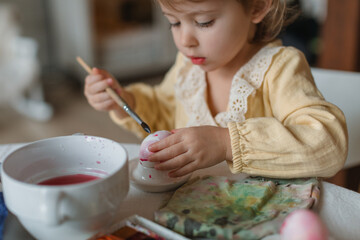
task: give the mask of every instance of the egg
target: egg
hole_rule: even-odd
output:
[[[140,148],[139,154],[139,158],[130,161],[130,180],[133,186],[140,190],[147,192],[165,192],[174,190],[184,184],[191,177],[191,173],[181,177],[169,177],[169,170],[159,170],[154,167],[155,163],[149,161],[149,157],[154,153],[148,150],[150,145],[172,135],[172,133],[168,131],[162,130],[153,133],[147,136],[142,142]]]
[[[142,142],[140,147],[140,151],[139,156],[140,164],[146,167],[150,167],[153,168],[155,164],[148,161],[149,156],[154,153],[150,151],[149,151],[148,147],[152,144],[165,138],[171,135],[172,133],[168,131],[164,130],[160,130],[162,131],[157,131],[147,136]]]
[[[322,222],[320,218],[317,214],[310,210],[304,209],[300,209],[294,211],[287,216],[284,221],[280,229],[281,240],[328,240],[328,232],[325,226]]]

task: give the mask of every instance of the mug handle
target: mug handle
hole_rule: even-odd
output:
[[[64,216],[60,213],[60,207],[65,195],[63,191],[52,191],[48,189],[44,189],[44,195],[45,195],[44,199],[46,203],[45,203],[40,207],[40,211],[41,211],[46,224],[52,226],[58,225],[64,220]]]

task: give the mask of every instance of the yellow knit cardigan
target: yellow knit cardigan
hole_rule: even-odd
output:
[[[282,47],[278,41],[269,44],[260,51],[246,64],[242,67],[234,77],[227,112],[212,116],[209,110],[206,100],[206,87],[205,74],[199,67],[194,65],[179,53],[175,63],[161,84],[153,87],[142,83],[137,83],[127,87],[135,96],[136,105],[135,110],[150,127],[153,131],[164,130],[200,125],[213,125],[228,127],[231,139],[233,159],[227,163],[233,173],[245,173],[259,176],[284,178],[307,177],[329,177],[335,175],[342,167],[347,157],[348,139],[345,117],[340,109],[325,100],[315,85],[309,65],[301,52],[291,47]],[[114,113],[110,112],[111,119],[119,125],[133,132],[142,138],[147,135],[136,122],[129,117],[122,119],[117,118]]]

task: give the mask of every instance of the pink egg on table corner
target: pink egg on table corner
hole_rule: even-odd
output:
[[[155,164],[153,163],[148,162],[148,157],[153,153],[148,150],[149,145],[150,145],[167,137],[172,134],[171,132],[164,130],[160,130],[162,131],[157,131],[147,136],[142,142],[140,147],[140,151],[139,156],[140,162],[143,166],[148,167],[154,167]]]
[[[294,211],[287,216],[284,221],[280,229],[281,240],[327,240],[328,238],[328,232],[325,226],[318,215],[312,211],[307,209],[300,209]]]

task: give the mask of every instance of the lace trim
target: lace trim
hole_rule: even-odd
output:
[[[207,104],[206,99],[206,84],[205,73],[200,67],[196,65],[192,65],[188,59],[185,59],[184,66],[180,68],[178,75],[177,75],[179,79],[175,85],[175,94],[177,98],[183,105],[185,110],[189,117],[189,120],[187,124],[188,128],[190,126],[211,125],[216,126],[217,124],[212,116]]]
[[[247,111],[247,99],[251,94],[255,94],[256,90],[261,86],[266,72],[271,64],[273,56],[283,47],[266,46],[252,57],[250,61],[240,68],[238,72],[233,77],[227,111],[218,113],[214,118],[212,116],[206,100],[206,85],[205,73],[199,66],[193,65],[186,59],[183,66],[179,69],[178,78],[179,78],[175,86],[175,93],[177,98],[183,105],[185,110],[189,117],[189,120],[186,126],[192,126],[209,125],[226,127],[228,122],[241,122],[245,120],[245,115]]]

